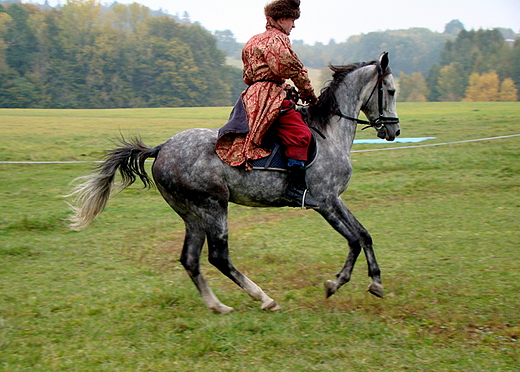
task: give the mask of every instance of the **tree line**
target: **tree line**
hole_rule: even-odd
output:
[[[508,44],[498,29],[490,30],[470,30],[472,31],[461,30],[455,40],[447,40],[438,62],[429,71],[425,78],[422,74],[416,73],[409,75],[401,73],[399,81],[400,90],[399,101],[517,101],[520,84],[520,37],[515,40],[512,46]]]
[[[240,69],[225,65],[225,54],[217,48],[215,37],[200,25],[181,21],[170,16],[153,17],[150,9],[136,3],[129,5],[115,3],[105,8],[97,0],[68,0],[66,4],[58,8],[43,9],[31,4],[16,3],[0,6],[0,107],[35,108],[116,108],[139,107],[194,106],[227,106],[232,104],[243,87]]]
[[[191,23],[187,14],[182,18],[155,11],[136,3],[129,5],[114,3],[110,6],[101,6],[97,0],[67,0],[66,4],[56,8],[17,3],[0,6],[0,107],[77,108],[103,108],[232,105],[244,87],[240,69],[225,64],[225,55],[239,59],[242,45],[237,43],[231,31],[218,31],[212,34],[200,25]],[[344,42],[316,43],[313,47],[300,40],[293,40],[294,49],[307,67],[323,69],[329,64],[343,64],[376,58],[384,50],[390,51],[393,70],[399,84],[399,101],[517,100],[520,83],[520,39],[508,44],[504,38],[516,38],[514,32],[506,29],[466,31],[460,21],[454,20],[446,25],[444,34],[421,28],[376,32],[353,36]]]
[[[361,53],[374,53],[378,50],[389,50],[392,55],[392,69],[398,81],[398,101],[517,101],[520,84],[520,38],[505,40],[517,37],[511,30],[501,29],[467,31],[459,21],[455,20],[447,24],[445,33],[441,34],[422,29],[415,29],[368,34],[348,39],[345,47],[350,45],[349,54],[361,60]]]

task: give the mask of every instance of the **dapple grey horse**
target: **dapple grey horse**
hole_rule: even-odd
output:
[[[260,301],[263,310],[278,310],[280,306],[258,286],[235,268],[228,255],[228,202],[255,207],[281,207],[287,205],[283,195],[287,185],[287,173],[275,171],[247,171],[239,167],[230,167],[217,156],[214,149],[218,131],[211,129],[189,129],[172,137],[162,144],[152,148],[146,146],[138,139],[128,142],[123,139],[121,146],[109,152],[106,159],[92,175],[84,177],[83,182],[73,189],[74,203],[71,228],[78,230],[85,228],[104,208],[110,195],[117,170],[121,175],[121,189],[127,188],[139,177],[147,188],[154,184],[145,171],[144,163],[147,158],[155,158],[152,169],[154,183],[167,202],[185,222],[185,238],[180,261],[200,292],[206,306],[217,313],[227,313],[234,310],[219,301],[210,288],[199,269],[201,251],[207,238],[209,261],[256,300]],[[315,129],[318,151],[315,159],[307,170],[307,185],[321,207],[317,210],[335,230],[347,239],[350,249],[345,263],[335,280],[326,280],[325,289],[327,298],[349,281],[356,260],[362,248],[366,256],[369,276],[373,279],[368,290],[379,298],[383,296],[380,272],[372,246],[372,240],[368,232],[357,220],[339,197],[347,188],[352,170],[350,155],[357,124],[364,123],[376,128],[378,137],[393,141],[400,131],[396,110],[395,85],[388,63],[388,55],[385,51],[378,60],[342,66],[332,66],[333,78],[321,94],[317,105],[299,110],[310,127]],[[357,120],[360,111],[364,112],[369,121]]]

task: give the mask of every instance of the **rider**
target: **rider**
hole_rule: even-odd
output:
[[[248,130],[247,136],[239,136],[236,131],[227,136],[224,132],[219,138],[216,149],[218,154],[224,161],[233,166],[245,164],[246,169],[251,169],[249,161],[268,156],[270,151],[262,148],[262,139],[273,123],[278,138],[283,146],[288,159],[289,173],[289,184],[286,190],[285,197],[292,206],[300,206],[304,208],[317,208],[318,204],[307,188],[305,178],[305,163],[312,136],[308,127],[295,109],[294,89],[285,81],[290,78],[298,90],[299,95],[303,102],[313,105],[318,102],[306,70],[303,64],[291,48],[289,37],[295,22],[300,16],[300,0],[275,0],[265,6],[264,11],[267,20],[266,31],[253,37],[247,42],[242,51],[243,68],[243,78],[248,87],[241,95],[241,102],[247,116]]]

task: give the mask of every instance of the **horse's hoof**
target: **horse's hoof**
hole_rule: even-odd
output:
[[[261,307],[262,310],[269,311],[277,311],[281,309],[281,307],[274,301],[273,301],[266,305]]]
[[[383,298],[384,296],[384,290],[382,285],[378,283],[373,282],[368,288],[368,291],[372,294],[378,297]]]
[[[328,298],[334,294],[335,294],[336,290],[336,285],[334,281],[328,280],[324,283],[325,288],[325,292],[326,298]]]
[[[214,313],[221,314],[226,314],[230,313],[234,311],[234,308],[226,306],[227,305],[220,304],[219,306],[211,308],[211,309]]]

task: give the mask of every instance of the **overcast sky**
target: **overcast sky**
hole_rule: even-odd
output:
[[[313,44],[317,41],[327,43],[332,39],[338,42],[343,42],[350,36],[368,32],[423,27],[442,33],[446,24],[454,19],[459,19],[467,30],[483,28],[488,29],[498,27],[510,28],[520,34],[520,0],[301,0],[302,15],[291,35],[291,40],[302,39],[308,44]],[[116,0],[121,3],[137,2],[155,10],[161,8],[171,14],[183,15],[185,11],[189,14],[192,22],[200,22],[202,26],[211,31],[230,29],[239,42],[245,42],[252,36],[263,31],[265,23],[263,8],[268,0]],[[51,6],[60,1],[63,5],[67,0],[50,0]],[[111,3],[111,0],[101,0],[102,3]]]

